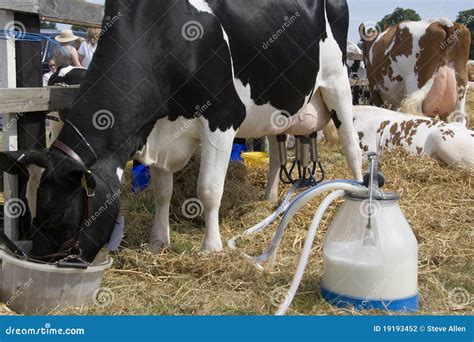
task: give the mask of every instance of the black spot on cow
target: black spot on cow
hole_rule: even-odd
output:
[[[339,129],[340,128],[342,124],[340,120],[338,118],[336,110],[332,110],[331,113],[331,117],[337,129]]]

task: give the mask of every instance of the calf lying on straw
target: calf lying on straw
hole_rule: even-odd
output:
[[[474,131],[467,129],[464,125],[457,123],[447,123],[434,119],[400,113],[380,108],[367,106],[354,106],[354,125],[359,137],[360,146],[364,153],[371,151],[383,152],[398,147],[402,147],[412,154],[425,155],[452,166],[466,168],[474,168]]]

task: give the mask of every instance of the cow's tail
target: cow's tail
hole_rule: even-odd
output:
[[[431,90],[434,83],[434,79],[430,79],[422,88],[410,94],[407,98],[403,100],[399,109],[398,110],[399,112],[417,115],[423,115],[423,103],[427,98]]]

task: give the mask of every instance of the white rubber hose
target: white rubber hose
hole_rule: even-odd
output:
[[[287,225],[297,211],[309,201],[313,198],[324,192],[338,189],[360,193],[368,190],[356,181],[338,180],[323,183],[309,189],[297,196],[291,203],[287,203],[297,188],[296,184],[293,186],[276,212],[271,215],[256,225],[248,229],[243,233],[228,240],[228,245],[230,249],[237,250],[236,244],[236,240],[242,237],[262,232],[266,228],[279,216],[281,212],[286,212],[273,239],[272,243],[262,255],[254,257],[248,255],[241,250],[241,254],[252,262],[258,269],[263,269],[262,263],[266,262],[272,258],[275,254]],[[294,208],[291,212],[288,208]],[[297,202],[302,201],[301,204]]]
[[[255,263],[258,268],[263,269],[262,263],[266,262],[274,257],[279,246],[284,232],[287,226],[296,213],[308,202],[317,196],[325,192],[330,191],[341,190],[356,193],[367,193],[367,188],[354,181],[333,181],[331,182],[325,183],[304,192],[292,201],[283,217],[270,245],[264,253],[259,256],[253,257],[249,257],[253,263]]]
[[[279,307],[275,315],[284,315],[291,304],[298,289],[311,253],[313,243],[320,223],[324,214],[332,203],[337,199],[345,195],[345,190],[338,190],[333,192],[325,198],[319,207],[313,219],[307,235],[303,249],[296,272],[291,284],[290,288],[286,294],[285,299]]]
[[[242,237],[259,233],[263,231],[280,216],[281,213],[285,212],[290,204],[292,197],[296,191],[299,187],[299,183],[295,183],[285,197],[281,204],[276,210],[276,211],[262,221],[243,232],[241,235],[235,236],[228,240],[228,247],[233,250],[237,250],[236,244],[236,240]]]

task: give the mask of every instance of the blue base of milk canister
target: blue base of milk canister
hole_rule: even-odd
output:
[[[353,308],[359,310],[383,310],[403,312],[414,312],[418,310],[419,306],[419,294],[407,298],[387,300],[370,300],[363,298],[353,297],[332,292],[321,286],[321,293],[323,298],[332,305],[343,308]]]

